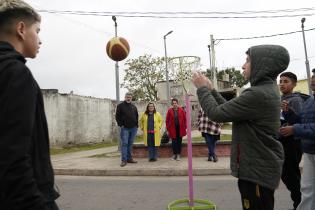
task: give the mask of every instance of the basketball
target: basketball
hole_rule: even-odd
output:
[[[115,61],[119,61],[123,60],[128,56],[130,49],[129,45],[126,39],[125,39],[121,37],[115,37],[111,39],[107,42],[106,49],[107,54],[111,59]]]

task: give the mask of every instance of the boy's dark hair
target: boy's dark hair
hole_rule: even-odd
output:
[[[42,21],[41,20],[41,18],[39,14],[29,5],[23,1],[21,0],[0,0],[0,35],[6,34],[10,34],[13,32],[12,29],[15,22],[22,21],[26,23],[24,24],[30,25],[34,23]]]
[[[312,73],[315,73],[315,67],[313,70],[312,68]]]
[[[172,97],[171,102],[176,101],[178,104],[178,99],[174,98],[173,99]]]
[[[290,78],[292,82],[296,83],[297,81],[297,77],[294,73],[290,72],[285,72],[281,74],[280,73],[280,77],[286,77]]]

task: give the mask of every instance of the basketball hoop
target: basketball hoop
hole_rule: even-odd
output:
[[[199,69],[200,67],[200,57],[196,56],[181,56],[177,57],[174,57],[169,60],[169,63],[170,71],[173,77],[175,83],[178,83],[182,85],[186,93],[188,93],[189,89],[188,89],[190,81],[192,77],[192,72]]]

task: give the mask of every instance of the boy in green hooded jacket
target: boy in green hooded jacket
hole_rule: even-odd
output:
[[[238,178],[238,185],[242,201],[243,209],[250,210],[270,210],[274,209],[274,191],[279,185],[284,157],[283,147],[277,139],[278,131],[280,124],[279,120],[280,116],[280,96],[276,80],[277,76],[287,68],[290,59],[288,52],[284,47],[276,45],[261,45],[248,48],[246,61],[243,67],[243,74],[245,79],[249,80],[251,86],[243,91],[240,96],[226,102],[223,97],[214,89],[210,80],[198,72],[194,73],[193,78],[193,82],[197,88],[198,97],[200,104],[206,115],[211,116],[211,119],[217,122],[233,122],[232,132],[231,155],[231,161],[230,166],[232,171],[232,175]],[[208,86],[212,87],[209,92]]]

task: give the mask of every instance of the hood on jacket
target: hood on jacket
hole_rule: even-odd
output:
[[[17,52],[11,44],[7,42],[1,41],[0,42],[0,62],[4,60],[10,59],[11,58],[20,60],[25,63],[26,61],[24,57],[18,52]]]
[[[250,58],[251,64],[251,71],[249,80],[252,86],[254,86],[261,82],[271,81],[275,81],[278,75],[285,70],[288,66],[290,59],[288,51],[284,47],[277,45],[260,45],[254,46],[249,48],[248,52],[247,52]]]

